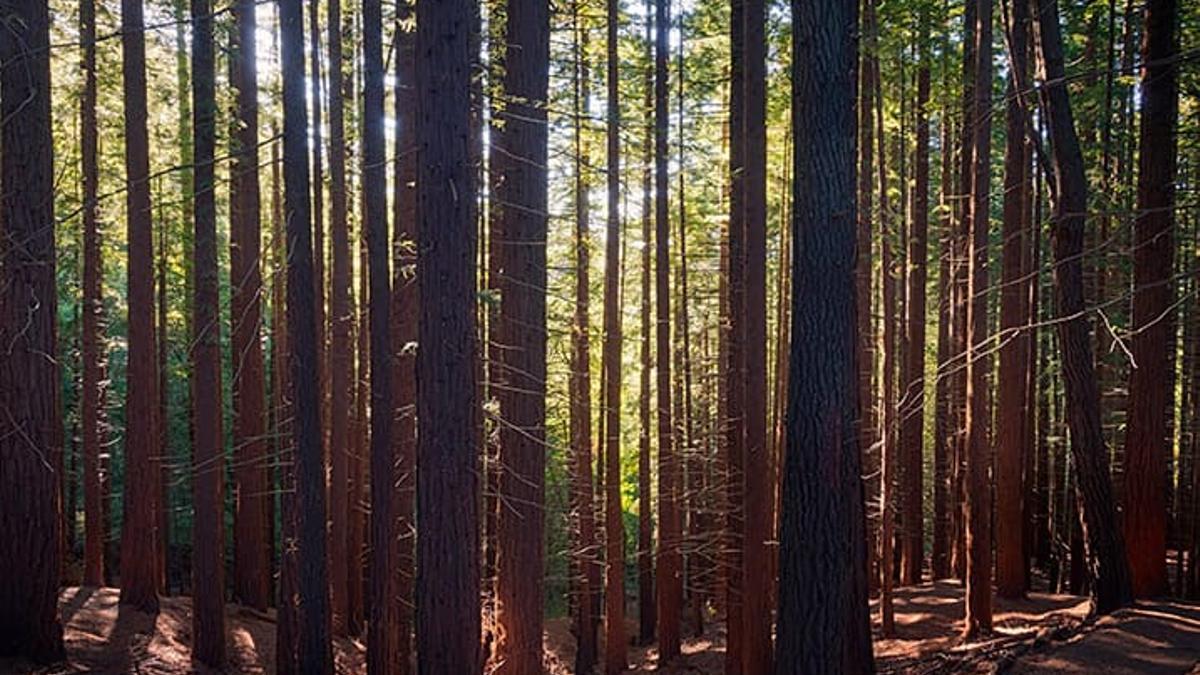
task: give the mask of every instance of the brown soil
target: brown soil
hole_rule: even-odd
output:
[[[1003,673],[1200,674],[1200,606],[1166,602],[1142,604],[1093,622],[1086,621],[1088,602],[1075,596],[1034,593],[1019,601],[996,600],[994,632],[986,638],[966,643],[959,636],[962,608],[962,588],[954,582],[941,582],[896,590],[897,635],[886,640],[876,632],[875,650],[880,673]],[[142,673],[154,675],[232,673],[274,673],[275,614],[262,614],[231,604],[227,609],[229,664],[220,672],[190,661],[190,600],[185,597],[162,598],[160,615],[154,617],[119,606],[119,589],[67,588],[60,599],[68,657],[67,663],[40,669],[23,662],[0,660],[0,673]],[[660,673],[715,675],[723,673],[724,626],[711,621],[704,636],[685,638],[681,658]],[[566,618],[547,620],[545,643],[548,675],[569,675],[573,661],[575,641]],[[360,640],[336,639],[335,658],[337,673],[365,673],[365,653]],[[657,649],[629,644],[630,672],[649,672],[657,669]],[[636,637],[636,625],[631,619],[626,633]]]

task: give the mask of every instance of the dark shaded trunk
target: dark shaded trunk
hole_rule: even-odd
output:
[[[394,195],[392,295],[392,340],[395,423],[393,433],[393,457],[399,474],[393,499],[397,549],[393,564],[397,569],[396,584],[394,661],[400,675],[407,675],[412,669],[413,642],[416,526],[415,516],[416,460],[416,345],[418,338],[418,284],[415,278],[417,244],[417,196],[416,75],[415,31],[410,22],[416,12],[413,3],[401,3],[397,22],[395,100],[397,125]]]
[[[1053,147],[1053,238],[1058,315],[1062,318],[1057,329],[1062,358],[1071,449],[1078,478],[1078,497],[1084,513],[1085,551],[1093,579],[1096,611],[1105,614],[1132,602],[1130,570],[1125,554],[1125,542],[1118,523],[1100,417],[1099,398],[1084,302],[1081,258],[1086,217],[1086,185],[1083,162],[1064,78],[1065,68],[1056,0],[1031,0],[1031,14],[1036,17],[1035,32],[1042,80],[1049,84],[1040,91]]]
[[[287,312],[290,376],[292,449],[295,457],[295,512],[297,539],[297,665],[302,673],[325,673],[331,670],[325,487],[320,410],[319,370],[314,271],[313,222],[311,213],[307,135],[308,127],[304,96],[303,18],[301,3],[295,0],[280,0],[284,122],[283,147],[284,205],[287,228]]]
[[[194,507],[192,573],[194,655],[197,660],[212,666],[220,666],[225,659],[224,524],[223,510],[224,464],[220,338],[214,161],[216,132],[215,63],[212,13],[208,0],[192,0],[192,78],[194,178],[194,227],[192,321],[192,413],[194,425],[193,476],[193,499]]]
[[[0,45],[0,147],[0,219],[7,242],[21,242],[22,246],[7,245],[0,249],[0,338],[7,347],[0,354],[0,405],[6,412],[0,425],[0,536],[6,544],[0,573],[0,656],[28,656],[39,662],[55,662],[64,656],[62,629],[56,613],[61,560],[59,549],[61,502],[57,461],[62,421],[57,394],[59,383],[58,365],[45,355],[56,354],[56,256],[54,228],[45,225],[54,222],[54,178],[51,109],[49,18],[48,3],[20,2],[5,6],[7,20],[20,27],[21,39],[6,38]],[[153,584],[148,586],[148,597],[156,601]]]
[[[507,101],[503,131],[497,140],[507,156],[522,160],[505,162],[499,198],[505,206],[502,214],[504,239],[498,252],[502,268],[500,319],[496,339],[508,348],[502,352],[503,384],[498,393],[503,421],[500,431],[500,499],[504,505],[498,516],[497,598],[499,637],[496,647],[497,673],[517,675],[542,671],[544,545],[545,511],[546,369],[547,109],[549,57],[549,5],[547,0],[509,0],[506,16],[507,21],[504,90]]]
[[[121,544],[121,602],[148,612],[158,612],[156,513],[158,483],[157,387],[154,315],[153,244],[146,97],[145,47],[142,0],[123,0],[121,8],[125,152],[128,261],[128,343],[126,403],[125,460],[126,465]]]
[[[477,381],[476,279],[477,239],[475,175],[469,146],[471,57],[469,31],[461,30],[473,17],[470,1],[450,0],[438,3],[417,3],[417,134],[420,162],[417,176],[420,304],[417,379],[421,384],[418,409],[417,513],[422,531],[434,535],[417,537],[418,569],[416,597],[439,598],[438,602],[417,603],[417,656],[419,672],[430,675],[478,672],[482,664],[480,650],[479,485],[480,402]]]
[[[1178,49],[1176,0],[1153,0],[1146,5],[1142,54],[1141,105],[1136,216],[1134,224],[1134,265],[1131,355],[1128,422],[1125,441],[1125,483],[1123,523],[1134,593],[1138,597],[1155,597],[1168,591],[1166,564],[1169,483],[1166,478],[1173,451],[1168,425],[1173,417],[1174,386],[1170,386],[1176,349],[1175,337],[1173,261],[1175,236],[1174,189],[1177,159],[1176,128],[1178,120],[1178,65],[1173,61]]]
[[[857,187],[858,203],[856,240],[860,243],[857,251],[855,279],[856,289],[856,330],[858,369],[858,397],[861,419],[859,423],[860,443],[864,473],[869,476],[866,482],[868,496],[880,493],[879,475],[880,463],[876,445],[878,430],[873,382],[876,342],[872,312],[872,287],[873,267],[871,242],[874,177],[874,117],[875,105],[874,62],[877,45],[874,0],[864,0],[863,5],[862,29],[866,45],[861,49],[858,64],[859,83],[857,107],[858,153]],[[878,515],[867,510],[868,572],[869,585],[873,588],[879,583]],[[874,504],[873,498],[867,503]]]
[[[856,13],[854,2],[792,2],[792,122],[794,134],[793,234],[792,349],[790,365],[787,444],[780,538],[780,579],[775,672],[873,672],[867,588],[862,479],[860,471],[857,352],[855,296],[856,219],[854,194]]]
[[[267,503],[271,496],[267,476],[264,368],[260,331],[261,318],[260,211],[256,39],[255,4],[253,0],[239,0],[235,6],[236,42],[231,66],[237,91],[231,206],[230,240],[231,246],[231,338],[234,407],[235,553],[235,594],[242,603],[259,610],[267,609],[270,593],[270,550],[267,538]]]

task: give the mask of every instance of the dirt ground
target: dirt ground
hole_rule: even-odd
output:
[[[882,640],[876,624],[875,651],[880,673],[972,673],[1185,674],[1200,675],[1200,605],[1165,602],[1143,604],[1093,622],[1086,621],[1087,600],[1073,596],[1032,593],[1023,601],[996,600],[994,632],[985,639],[965,644],[957,637],[962,611],[962,589],[957,583],[937,583],[896,590],[896,637]],[[185,597],[164,598],[157,618],[119,606],[119,589],[67,588],[60,599],[68,661],[46,669],[20,662],[0,661],[0,673],[53,675],[71,673],[141,673],[151,675],[234,673],[274,673],[274,613],[262,614],[231,604],[227,609],[229,665],[221,672],[192,663],[190,651],[190,600]],[[659,672],[675,674],[723,674],[724,626],[713,621],[703,636],[686,638],[681,659]],[[575,642],[567,618],[556,618],[546,622],[546,668],[550,675],[570,674]],[[334,643],[337,673],[365,674],[365,652],[361,641],[340,639]],[[630,672],[649,672],[657,669],[657,649],[630,644]],[[636,623],[629,621],[627,635],[636,636]]]

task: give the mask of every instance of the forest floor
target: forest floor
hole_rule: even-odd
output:
[[[876,624],[875,649],[880,673],[975,673],[1200,674],[1200,606],[1170,602],[1145,603],[1096,621],[1086,621],[1087,599],[1074,596],[1033,593],[1020,602],[996,599],[994,632],[988,638],[964,644],[958,634],[962,610],[962,588],[953,581],[896,589],[896,637],[882,640]],[[139,673],[159,675],[218,672],[195,665],[190,656],[190,598],[182,597],[163,598],[158,618],[119,607],[119,589],[66,588],[60,599],[68,657],[67,663],[40,670],[19,662],[0,660],[0,673]],[[227,610],[229,664],[224,673],[274,673],[275,617],[230,604]],[[688,638],[682,646],[683,657],[661,672],[676,674],[715,675],[723,672],[724,626],[714,622],[704,636]],[[574,640],[566,617],[548,620],[546,630],[547,667],[550,675],[568,675],[574,656]],[[361,640],[335,640],[337,673],[365,673],[365,653]],[[647,672],[657,669],[657,648],[632,646],[629,653],[630,672]],[[631,619],[626,632],[636,636],[636,624]]]

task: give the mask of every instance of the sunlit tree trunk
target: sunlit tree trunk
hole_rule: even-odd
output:
[[[651,296],[652,270],[651,266],[652,242],[653,163],[655,120],[654,4],[652,0],[645,2],[646,27],[643,112],[644,116],[642,151],[642,189],[641,308],[641,363],[639,403],[638,502],[638,545],[636,561],[638,573],[639,642],[643,645],[650,645],[655,638],[657,620],[654,575],[653,531],[654,527],[653,498],[651,491],[651,403],[652,339],[651,318],[653,301]]]

